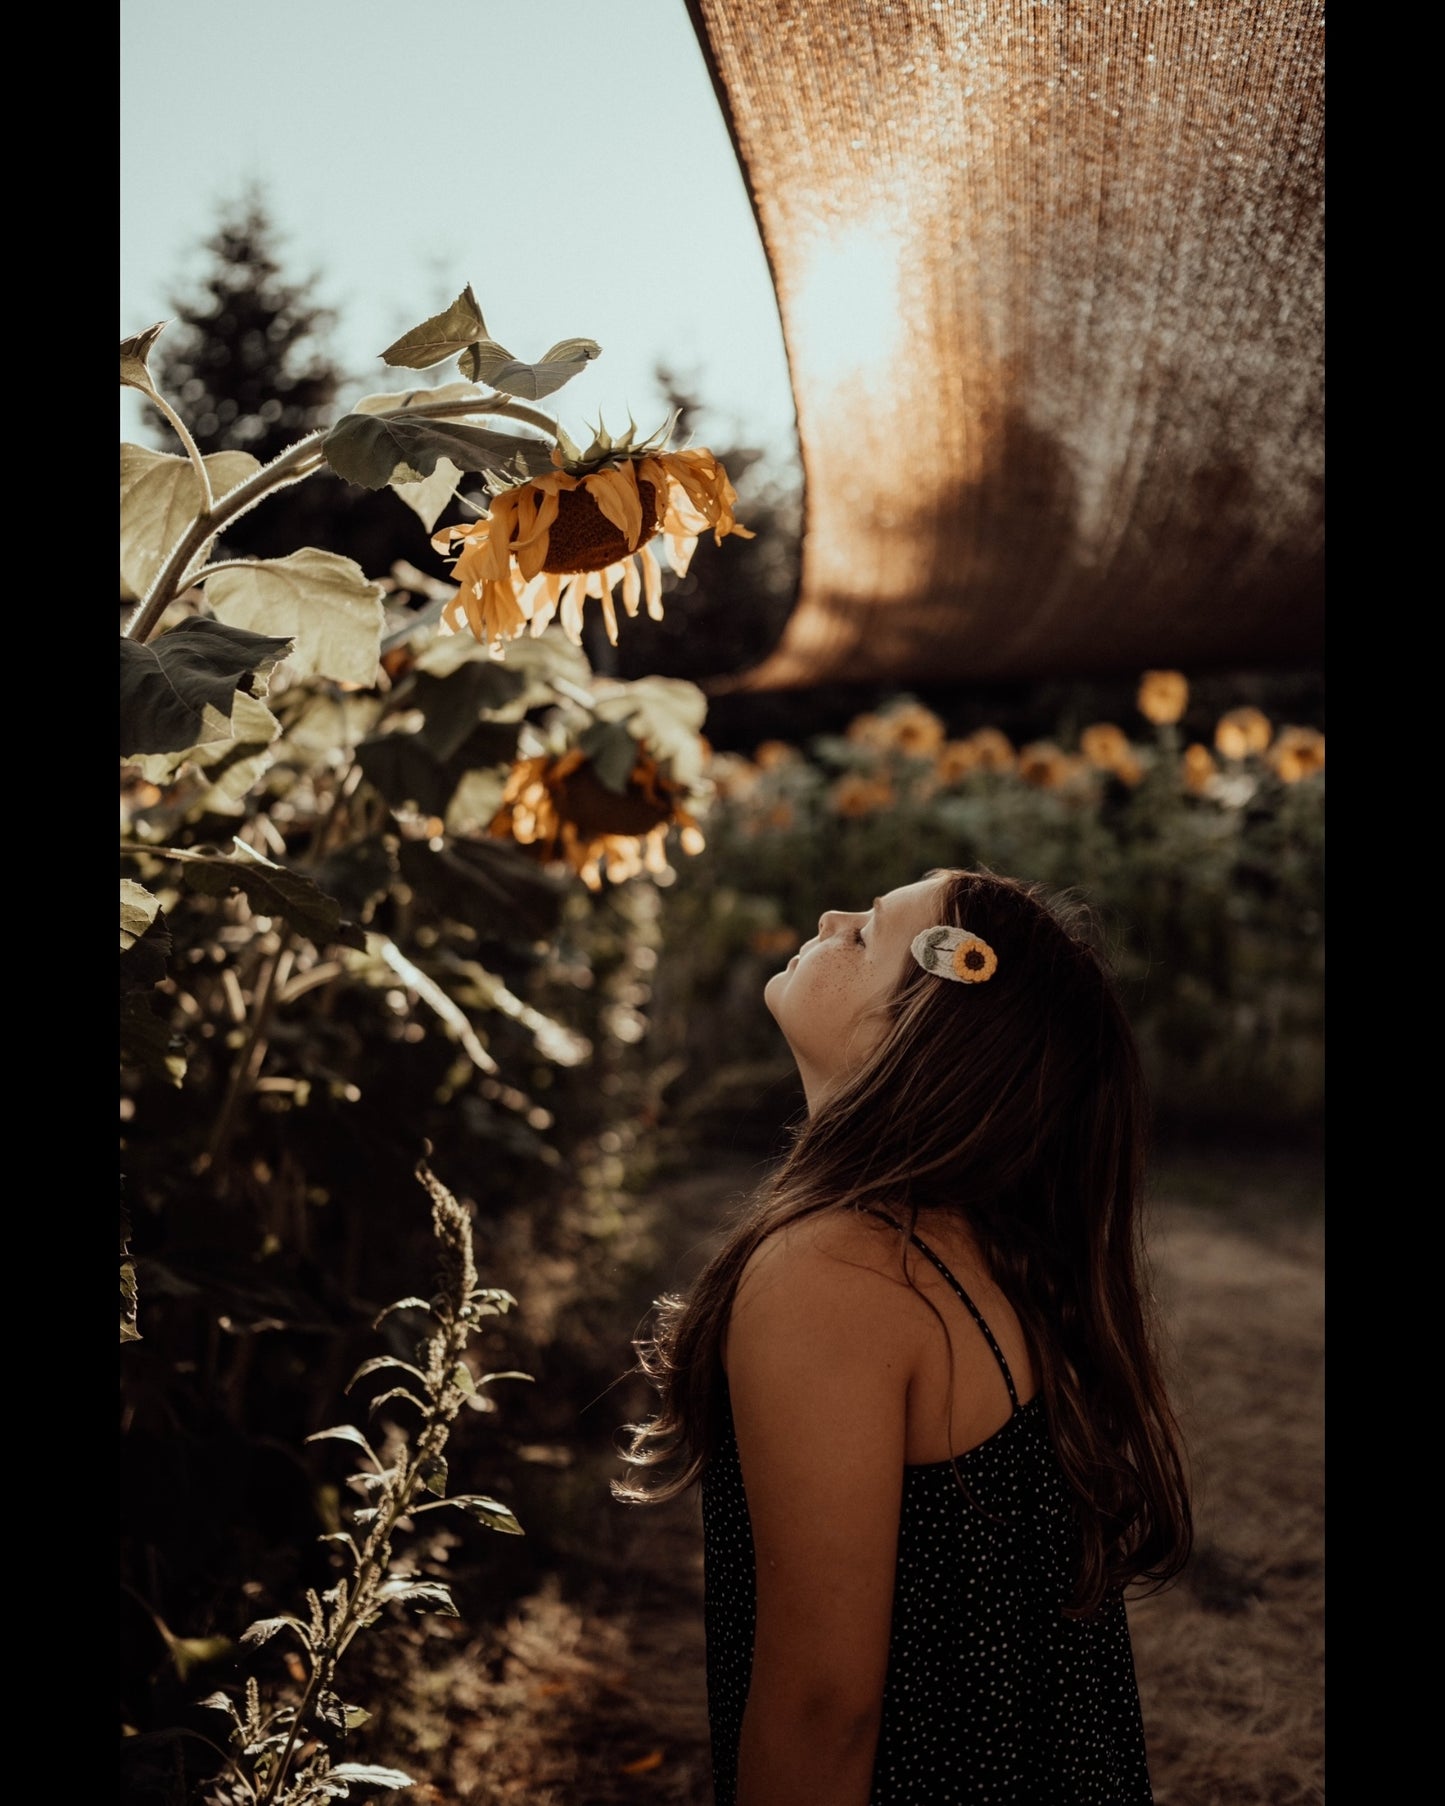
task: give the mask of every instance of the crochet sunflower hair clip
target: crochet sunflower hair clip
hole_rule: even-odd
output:
[[[912,956],[924,970],[938,977],[966,984],[982,983],[992,978],[997,969],[997,956],[987,942],[969,931],[938,924],[923,930],[911,941]]]

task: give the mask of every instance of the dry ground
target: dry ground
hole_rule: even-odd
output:
[[[1155,1183],[1155,1263],[1197,1487],[1198,1551],[1182,1582],[1158,1597],[1134,1602],[1131,1619],[1158,1806],[1314,1806],[1323,1800],[1323,1232],[1321,1163],[1314,1157],[1209,1153],[1161,1160]],[[522,1602],[507,1623],[461,1646],[441,1623],[408,1679],[420,1691],[391,1756],[430,1782],[395,1798],[416,1806],[710,1806],[701,1619],[700,1535],[695,1502],[619,1514],[593,1583],[567,1590],[550,1580]],[[669,1190],[664,1217],[674,1225],[671,1254],[689,1265],[740,1174],[730,1170]]]

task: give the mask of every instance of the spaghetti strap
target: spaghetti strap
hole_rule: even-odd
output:
[[[1014,1413],[1020,1408],[1015,1384],[1005,1357],[990,1327],[965,1289],[945,1264],[916,1233],[911,1233],[909,1239],[933,1265],[955,1292],[970,1313],[990,1347],[1003,1376]],[[892,1217],[883,1212],[865,1206],[869,1213],[879,1216],[896,1228],[900,1227]]]

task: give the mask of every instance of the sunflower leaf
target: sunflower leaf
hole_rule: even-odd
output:
[[[281,917],[317,947],[342,945],[360,949],[366,944],[363,930],[341,917],[340,905],[306,876],[272,861],[237,839],[232,855],[199,853],[178,849],[155,849],[158,856],[179,860],[181,874],[191,888],[213,896],[227,895],[232,889],[242,889],[256,913]]]
[[[561,388],[602,353],[597,341],[584,338],[567,339],[554,344],[537,363],[529,363],[519,359],[493,340],[483,338],[462,353],[459,364],[464,375],[476,381],[485,381],[496,391],[529,400],[539,399]]]
[[[265,675],[292,650],[292,639],[265,635],[216,621],[198,618],[186,620],[149,643],[120,639],[120,757],[169,753],[232,737],[232,717],[238,692],[254,696],[254,678]]]
[[[590,759],[594,773],[603,787],[617,795],[625,794],[638,754],[638,743],[623,723],[598,721],[578,735],[577,746]]]
[[[145,594],[169,552],[201,513],[203,502],[199,479],[189,457],[161,453],[127,442],[120,447],[120,566],[122,579],[137,597]],[[211,454],[203,460],[217,499],[262,467],[255,458],[238,450]]]
[[[460,296],[445,310],[404,334],[381,354],[382,360],[393,367],[425,369],[463,352],[472,344],[487,337],[487,328],[472,287],[469,283]]]
[[[156,391],[148,369],[148,354],[167,323],[162,321],[133,336],[123,339],[120,344],[120,385],[134,387],[154,397]]]
[[[207,581],[205,595],[219,621],[254,630],[279,627],[294,639],[291,668],[297,676],[316,676],[368,686],[375,680],[384,620],[383,593],[354,560],[313,547],[303,547],[288,555],[239,570],[222,571]]]
[[[159,899],[134,880],[122,879],[120,886],[120,945],[122,953],[127,951],[144,936],[161,909]]]
[[[519,466],[523,475],[538,475],[552,469],[550,442],[539,438],[507,433],[477,425],[402,413],[379,415],[352,412],[343,416],[326,436],[321,449],[332,469],[346,481],[374,490],[396,483],[420,483],[434,474],[440,459],[447,459],[461,471],[481,473],[504,472]]]

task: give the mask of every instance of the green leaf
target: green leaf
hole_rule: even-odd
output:
[[[289,635],[295,641],[289,668],[299,676],[316,676],[369,687],[375,680],[384,619],[383,592],[352,559],[312,547],[304,547],[288,556],[243,569],[222,571],[206,581],[206,598],[218,620],[237,627]]]
[[[395,809],[411,804],[428,816],[444,816],[456,782],[418,733],[395,732],[368,738],[357,747],[355,759],[367,779]]]
[[[121,950],[120,991],[123,996],[134,993],[148,993],[167,976],[172,949],[172,939],[164,918],[160,915],[129,948]]]
[[[425,1489],[439,1497],[445,1497],[448,1472],[448,1465],[442,1456],[437,1455],[425,1460],[418,1469],[418,1478]]]
[[[204,504],[199,479],[188,457],[160,453],[125,442],[120,446],[120,564],[122,577],[137,596],[144,595],[173,547],[198,517]],[[256,459],[240,451],[214,453],[203,459],[216,499],[262,468]]]
[[[505,432],[474,424],[403,413],[383,416],[352,412],[343,416],[325,437],[321,448],[331,468],[346,481],[375,490],[396,482],[419,482],[433,475],[439,459],[447,459],[462,471],[533,476],[553,469],[549,440]]]
[[[437,1582],[415,1581],[399,1577],[385,1581],[378,1590],[378,1597],[382,1600],[414,1605],[421,1610],[429,1610],[440,1615],[460,1616],[448,1586]]]
[[[341,1441],[361,1448],[373,1461],[379,1470],[384,1467],[363,1434],[352,1425],[339,1425],[311,1434],[306,1438],[306,1442],[317,1442],[325,1440]]]
[[[505,1534],[524,1535],[524,1530],[510,1509],[497,1500],[482,1495],[460,1495],[450,1499],[446,1502],[463,1510],[475,1521],[489,1528]]]
[[[120,385],[133,387],[153,396],[157,393],[148,370],[148,354],[168,322],[162,321],[151,326],[141,333],[124,339],[120,342]]]
[[[186,620],[147,644],[120,638],[120,757],[124,759],[141,755],[184,751],[209,742],[232,738],[232,710],[238,693],[254,696],[256,677],[265,676],[290,649],[292,641],[205,619]]]
[[[499,939],[533,941],[551,933],[559,923],[569,886],[509,843],[501,841],[456,841],[435,850],[424,841],[407,839],[399,843],[398,862],[402,876],[439,914]]]
[[[348,1392],[362,1378],[372,1373],[388,1369],[398,1369],[421,1381],[424,1387],[427,1385],[426,1375],[417,1367],[396,1357],[383,1355],[370,1358],[361,1364],[343,1389]]]
[[[599,782],[608,790],[619,795],[626,793],[630,777],[638,756],[638,742],[623,724],[615,722],[596,722],[578,736],[577,747],[588,755]]]
[[[174,1034],[168,1020],[158,1014],[148,991],[138,991],[122,996],[120,1003],[120,1054],[122,1066],[132,1068],[178,1088],[182,1085],[187,1065],[183,1041]]]
[[[487,328],[472,288],[470,283],[448,308],[407,332],[381,353],[382,360],[390,366],[417,369],[429,368],[449,357],[456,356],[473,343],[487,337]]]
[[[122,879],[120,885],[120,945],[122,953],[128,950],[145,934],[160,912],[160,900],[134,880]]]
[[[459,366],[463,374],[477,381],[483,381],[499,392],[530,400],[540,399],[562,387],[601,354],[601,346],[591,339],[571,338],[554,344],[537,363],[528,363],[518,359],[494,341],[481,336],[480,342],[471,345],[462,353]]]
[[[304,1646],[310,1649],[311,1639],[307,1626],[299,1619],[289,1614],[282,1614],[277,1616],[253,1622],[241,1635],[240,1642],[249,1645],[260,1645],[283,1631],[290,1630],[297,1634]]]
[[[409,700],[423,711],[425,718],[420,737],[439,760],[446,761],[459,751],[486,712],[506,710],[509,704],[525,695],[530,686],[526,673],[492,659],[470,660],[444,678],[422,671],[416,675]],[[513,748],[517,734],[511,736]]]
[[[629,728],[680,783],[693,784],[701,781],[705,756],[700,733],[707,713],[707,695],[696,685],[680,679],[645,677],[622,684],[601,686],[592,707],[599,721],[626,721]]]
[[[342,920],[340,906],[307,876],[270,860],[236,839],[232,855],[204,854],[174,849],[150,849],[156,856],[180,860],[181,876],[193,888],[207,895],[222,896],[239,887],[258,913],[282,918],[319,948],[340,944],[358,949],[365,946],[365,934],[356,925]]]
[[[378,1765],[355,1763],[342,1763],[329,1769],[324,1777],[326,1781],[344,1780],[381,1786],[396,1789],[415,1785],[413,1778],[399,1770]]]
[[[419,1310],[431,1314],[431,1307],[427,1300],[414,1296],[406,1296],[384,1307],[374,1321],[372,1327],[377,1328],[392,1313],[404,1310]]]

